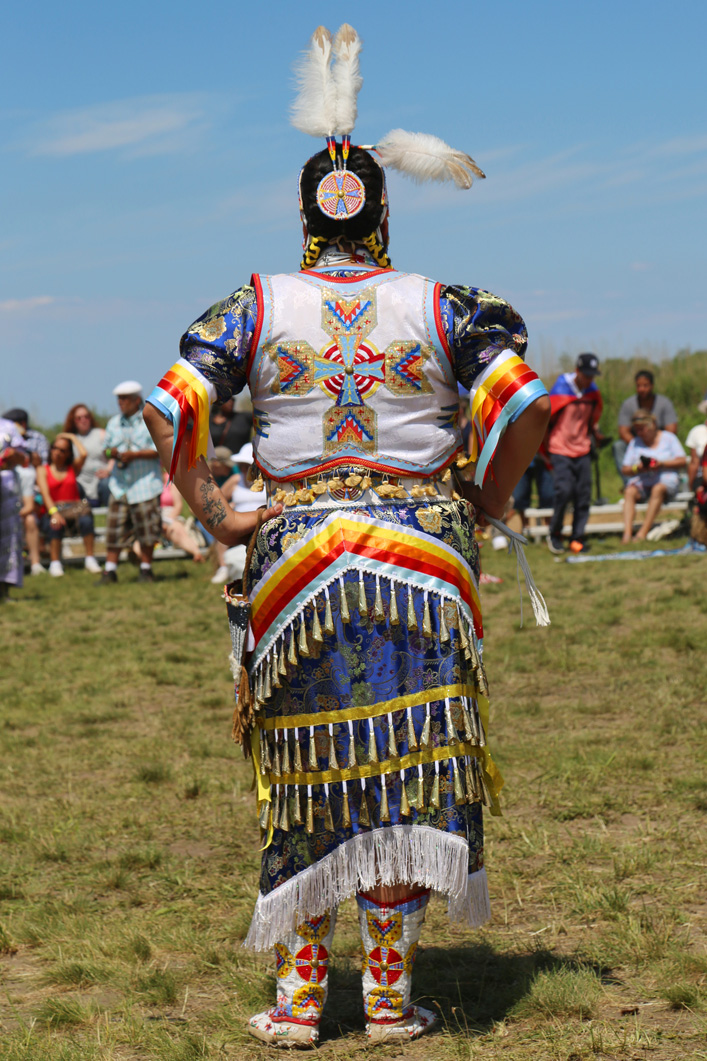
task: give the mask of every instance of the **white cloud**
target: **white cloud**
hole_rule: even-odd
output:
[[[12,299],[0,301],[0,313],[11,313],[31,311],[44,307],[55,304],[60,300],[54,296],[44,295],[40,295],[17,299]]]
[[[203,121],[206,111],[206,96],[199,93],[181,93],[140,97],[91,106],[57,114],[39,125],[26,145],[33,155],[70,156],[132,148],[158,152],[175,150],[181,141],[175,143],[175,136],[193,128],[198,123]]]

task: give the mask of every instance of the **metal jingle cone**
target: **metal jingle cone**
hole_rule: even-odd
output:
[[[310,771],[318,771],[319,767],[317,754],[316,751],[316,742],[314,733],[310,730],[309,743],[308,767]]]
[[[374,618],[376,622],[383,622],[385,619],[385,615],[379,578],[376,582],[375,600],[374,607]]]
[[[279,826],[282,832],[289,832],[290,825],[289,822],[289,813],[287,793],[287,789],[285,786],[284,795],[281,802],[281,812]]]
[[[394,724],[392,714],[388,714],[388,733],[387,738],[388,758],[398,758],[398,750],[395,737]]]
[[[325,611],[324,633],[328,635],[333,635],[335,631],[330,599],[327,593]]]
[[[272,824],[273,828],[279,828],[280,812],[280,802],[279,785],[275,789],[275,794],[272,806]]]
[[[447,741],[448,745],[458,744],[459,740],[459,736],[452,717],[451,708],[448,700],[445,705],[445,715],[447,731]]]
[[[317,609],[316,600],[313,604],[312,639],[316,642],[322,643],[324,639]]]
[[[432,631],[430,607],[429,599],[427,597],[424,602],[423,613],[423,624],[422,628],[424,637],[432,638]]]
[[[362,572],[359,575],[359,611],[362,616],[367,615],[368,611],[368,605],[365,590],[365,585],[363,579]]]
[[[332,812],[328,794],[325,796],[324,813],[324,828],[326,832],[332,833],[335,831],[334,826]]]
[[[368,754],[368,763],[379,763],[377,748],[374,725],[372,720],[369,720],[369,731]]]
[[[358,820],[360,826],[370,827],[371,823],[366,792],[366,788],[361,788],[361,796],[359,810],[359,816]]]
[[[407,794],[405,780],[401,773],[401,788],[400,811],[400,815],[403,817],[409,817],[411,814],[411,809],[409,800]]]
[[[309,657],[310,653],[307,641],[306,631],[305,627],[304,614],[301,615],[300,628],[298,642],[298,650],[301,657]]]
[[[464,619],[461,610],[457,604],[457,622],[459,631],[460,647],[466,657],[469,650],[469,642],[464,627]]]
[[[275,777],[280,777],[282,773],[282,769],[280,755],[279,742],[276,736],[274,740],[272,763],[272,772]]]
[[[379,819],[381,823],[386,823],[391,821],[386,786],[384,782],[384,775],[382,775],[381,780],[380,814]]]
[[[390,582],[390,589],[391,594],[390,605],[390,617],[389,621],[391,626],[396,626],[400,624],[397,601],[396,586],[394,582]]]
[[[272,688],[271,683],[270,668],[267,661],[266,661],[262,669],[264,673],[263,682],[263,694],[264,700],[269,700],[272,695]]]
[[[296,773],[303,773],[303,766],[301,754],[301,746],[297,735],[295,736],[294,751],[294,767]]]
[[[465,761],[465,774],[467,798],[467,803],[473,803],[475,794],[473,774],[473,770],[471,764],[472,761],[468,756]]]
[[[272,763],[267,735],[265,730],[261,729],[260,732],[260,744],[261,748],[260,765],[260,772],[264,774],[270,771]]]
[[[271,801],[263,800],[260,806],[259,813],[259,827],[266,833],[269,829],[271,806]]]
[[[313,797],[310,790],[307,797],[306,820],[306,833],[312,835],[315,831],[314,816]]]
[[[418,625],[411,590],[409,586],[407,588],[407,624],[408,630],[416,631],[418,629]]]
[[[425,797],[425,783],[424,774],[418,777],[418,793],[416,802],[416,806],[418,813],[426,813],[427,807]]]
[[[408,752],[418,750],[418,743],[413,722],[411,710],[409,707],[407,710],[407,736]]]
[[[283,635],[280,647],[280,651],[278,667],[279,675],[286,677],[287,675],[287,668],[285,650],[285,639]]]
[[[440,808],[440,787],[439,774],[435,773],[431,789],[429,800],[429,805],[430,809],[439,810]]]
[[[355,739],[352,730],[349,731],[348,755],[347,768],[353,769],[357,767],[356,753],[355,748]]]
[[[430,744],[431,730],[431,718],[429,705],[428,704],[425,720],[424,722],[420,740],[420,748],[428,748]]]
[[[288,654],[288,662],[293,666],[297,666],[298,658],[296,648],[296,637],[294,624],[291,629],[291,636]]]
[[[350,810],[349,799],[347,790],[344,790],[342,797],[342,824],[345,829],[350,829],[352,825]]]
[[[284,775],[288,775],[292,772],[291,769],[290,750],[289,745],[289,734],[287,730],[283,730],[283,743],[282,766],[282,772]]]
[[[490,806],[492,802],[488,787],[484,775],[482,763],[479,763],[478,768],[478,775],[481,799],[481,800],[485,806]]]
[[[329,761],[328,768],[331,770],[338,770],[339,766],[336,755],[336,748],[333,733],[330,731],[329,738],[329,744],[328,757]]]
[[[351,623],[350,614],[344,581],[341,578],[340,583],[340,612],[343,623]]]
[[[462,774],[457,760],[449,760],[450,768],[453,762],[453,780],[455,804],[460,805],[466,803],[466,795],[464,789],[462,778]]]
[[[470,743],[478,743],[477,736],[475,732],[470,712],[465,699],[461,698],[465,735],[465,740]]]
[[[282,684],[280,678],[278,664],[278,658],[277,649],[274,649],[271,659],[271,680],[273,688],[281,688]]]
[[[299,786],[294,786],[293,813],[293,821],[295,825],[302,825],[304,820],[302,815],[301,806]]]
[[[475,756],[471,762],[472,782],[472,802],[482,802],[481,788],[479,780],[478,761]]]
[[[439,637],[440,643],[445,643],[451,640],[445,617],[444,610],[445,607],[444,600],[440,600],[439,607]]]

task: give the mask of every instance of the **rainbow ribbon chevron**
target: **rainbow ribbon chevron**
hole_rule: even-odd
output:
[[[188,458],[188,467],[192,468],[200,457],[207,457],[209,442],[209,415],[210,407],[216,397],[215,388],[199,371],[181,357],[164,375],[147,400],[161,411],[173,423],[173,443],[169,474],[171,480],[174,476],[185,434],[190,423],[192,427]]]

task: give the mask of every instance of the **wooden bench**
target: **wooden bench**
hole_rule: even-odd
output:
[[[68,536],[63,539],[62,546],[62,561],[65,566],[82,565],[85,555],[82,538],[78,536]],[[92,510],[94,518],[95,534],[95,552],[97,559],[105,560],[106,549],[105,545],[106,531],[105,519],[107,514],[107,507],[98,507]],[[152,561],[189,558],[189,554],[170,545],[161,545],[155,548]],[[201,549],[202,554],[206,556],[210,548],[206,546]],[[122,550],[121,555],[121,560],[125,559],[128,550]]]
[[[586,529],[586,534],[623,533],[623,503],[616,504],[596,505],[591,506],[589,518]],[[524,513],[528,524],[524,533],[528,538],[541,538],[548,536],[548,525],[540,521],[551,518],[553,512],[553,508],[527,508]],[[692,492],[683,492],[678,494],[674,500],[663,505],[656,524],[669,518],[674,518],[687,512],[693,496]],[[571,532],[571,506],[568,506],[563,529],[567,533]],[[646,511],[648,504],[638,504],[635,509],[637,517]],[[619,518],[611,519],[612,515]]]

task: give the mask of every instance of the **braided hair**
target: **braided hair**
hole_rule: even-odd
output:
[[[346,168],[356,174],[365,185],[366,199],[363,209],[352,218],[335,218],[324,215],[317,203],[317,190],[321,181],[333,169],[329,151],[325,149],[309,158],[300,175],[300,192],[302,209],[309,236],[309,242],[302,261],[302,269],[313,268],[326,244],[340,236],[352,242],[361,242],[365,244],[381,268],[388,268],[391,264],[377,232],[385,214],[385,183],[383,169],[367,150],[351,145]],[[336,144],[336,165],[343,165],[341,146]]]

